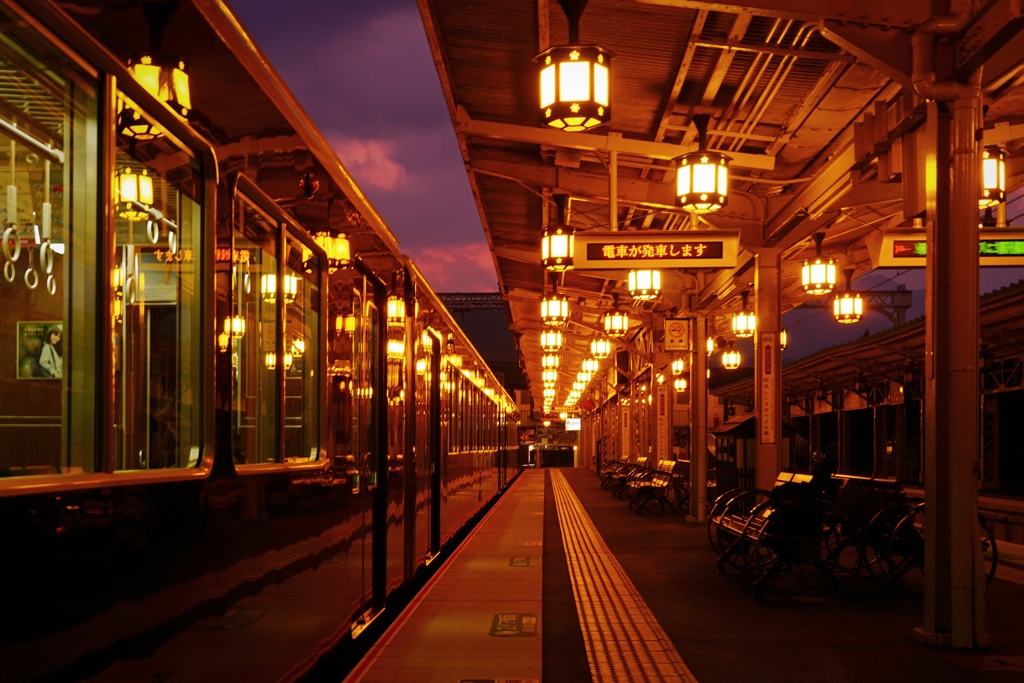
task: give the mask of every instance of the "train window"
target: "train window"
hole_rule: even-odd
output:
[[[252,464],[276,461],[278,421],[276,359],[277,314],[276,293],[278,230],[276,224],[244,199],[237,204],[233,238],[234,260],[231,279],[232,287],[231,318],[235,329],[232,334],[231,325],[223,325],[230,338],[226,339],[231,355],[232,373],[232,438],[234,459],[237,464]]]
[[[285,307],[285,362],[284,367],[285,389],[285,443],[284,456],[286,461],[316,460],[319,454],[320,358],[320,268],[313,253],[289,235],[285,275],[286,292],[283,298]]]
[[[199,202],[201,178],[198,162],[165,135],[138,137],[124,127],[117,137],[114,198],[115,247],[111,282],[114,305],[114,466],[116,470],[160,469],[196,465],[200,435],[200,355],[205,345],[198,340],[201,320],[199,288],[202,254],[199,244],[202,206]],[[158,131],[160,126],[146,118],[136,105],[122,96],[118,108],[135,112],[136,121],[144,119],[150,131]]]
[[[96,81],[7,9],[0,12],[0,144],[0,183],[6,190],[0,259],[4,279],[0,279],[0,401],[0,477],[94,471],[95,467],[95,308],[98,151]]]

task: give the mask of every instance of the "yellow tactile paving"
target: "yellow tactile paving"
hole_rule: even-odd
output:
[[[674,683],[696,683],[696,680],[620,565],[606,545],[562,473],[552,468],[550,473],[564,546],[586,650],[594,683],[637,683],[644,681]]]

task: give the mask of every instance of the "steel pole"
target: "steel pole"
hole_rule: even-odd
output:
[[[979,459],[978,370],[979,340],[979,227],[978,208],[980,161],[980,148],[975,133],[980,127],[980,99],[976,92],[971,96],[961,97],[953,103],[953,168],[949,267],[951,271],[949,306],[949,388],[948,399],[957,412],[949,427],[949,451],[952,644],[956,647],[987,646],[984,624],[984,569],[977,523],[977,479],[976,464]]]
[[[618,151],[614,150],[610,150],[608,167],[609,177],[609,229],[613,231],[618,231],[618,180],[617,173]]]
[[[691,402],[690,419],[691,429],[690,504],[688,521],[702,523],[706,520],[707,502],[707,425],[708,385],[707,381],[708,359],[706,352],[706,345],[708,321],[706,315],[698,315],[693,326],[693,332],[690,397]]]

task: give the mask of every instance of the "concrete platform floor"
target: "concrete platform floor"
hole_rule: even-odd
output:
[[[639,516],[602,489],[594,472],[565,469],[525,473],[420,596],[346,681],[542,681],[549,683],[592,681],[663,681],[816,683],[845,681],[971,683],[1024,681],[1024,585],[998,578],[989,590],[988,627],[993,647],[980,652],[918,645],[911,630],[921,623],[922,601],[911,595],[882,598],[876,590],[850,591],[836,600],[813,606],[781,598],[755,600],[745,578],[717,574],[704,525],[688,524],[676,513]],[[524,618],[535,614],[538,636],[522,636]],[[509,636],[492,635],[505,628]]]

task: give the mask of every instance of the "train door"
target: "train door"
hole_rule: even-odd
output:
[[[372,619],[383,605],[383,575],[386,557],[386,528],[380,528],[387,522],[385,516],[378,513],[380,495],[386,496],[386,471],[381,471],[381,434],[380,403],[385,392],[381,382],[380,361],[381,328],[380,321],[380,307],[373,293],[375,287],[364,276],[362,291],[353,296],[353,312],[355,316],[352,355],[352,374],[354,405],[352,412],[352,431],[354,462],[353,493],[361,521],[358,541],[360,545],[360,613],[353,625],[353,634],[358,634]]]
[[[440,550],[441,518],[441,435],[442,423],[441,400],[441,386],[454,382],[454,368],[445,367],[445,372],[453,373],[442,377],[442,354],[440,338],[435,338],[430,361],[432,377],[442,378],[443,381],[431,382],[429,388],[429,417],[428,421],[429,439],[429,548],[428,557],[433,558]]]

